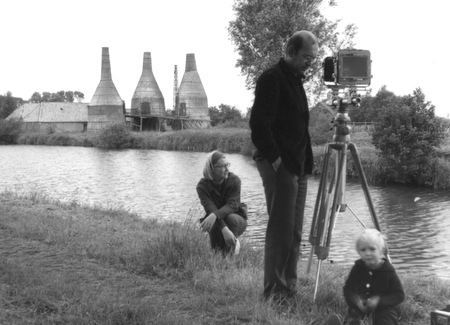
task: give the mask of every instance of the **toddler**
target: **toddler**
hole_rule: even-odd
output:
[[[386,249],[386,245],[381,233],[375,229],[366,229],[356,238],[356,249],[360,257],[355,263],[350,272],[343,289],[345,300],[349,307],[347,318],[345,324],[361,324],[363,319],[367,316],[372,315],[373,325],[394,325],[398,324],[399,315],[396,306],[403,302],[405,295],[402,285],[393,266],[385,257]],[[326,323],[330,325],[341,324],[340,320],[336,315],[332,315]]]

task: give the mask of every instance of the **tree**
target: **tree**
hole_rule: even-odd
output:
[[[372,141],[375,147],[381,151],[382,158],[390,168],[386,179],[404,183],[417,183],[424,171],[424,167],[429,159],[435,156],[436,149],[442,142],[444,138],[444,134],[442,126],[439,120],[435,116],[434,105],[425,99],[425,95],[419,87],[410,95],[398,98],[392,97],[386,97],[383,105],[379,112],[372,136]],[[385,92],[380,95],[387,94]]]
[[[16,99],[12,96],[12,93],[8,91],[4,96],[0,96],[0,119],[4,119],[12,113],[17,107],[17,103]]]
[[[42,97],[40,93],[38,92],[34,92],[30,98],[29,101],[31,103],[38,103],[42,101]]]
[[[221,121],[220,112],[218,108],[214,106],[208,108],[211,124],[211,126],[216,126]]]
[[[239,110],[235,107],[224,104],[219,104],[219,108],[215,107],[209,107],[209,114],[211,122],[211,126],[215,126],[221,123],[229,122],[236,123],[241,122],[243,119],[242,115]]]
[[[82,92],[76,91],[72,93],[74,94],[73,95],[75,99],[79,102],[81,102],[84,98],[84,94]]]
[[[14,144],[16,143],[21,131],[22,121],[19,119],[10,119],[6,120],[0,119],[0,144]]]
[[[52,96],[53,95],[49,92],[43,92],[42,97],[42,102],[49,102]]]
[[[49,101],[52,102],[66,102],[65,97],[65,92],[63,91],[59,91],[55,93],[52,93],[50,98]]]
[[[75,98],[78,102],[80,102],[84,99],[84,95],[82,92],[76,91],[64,91],[62,90],[55,93],[45,92],[42,93],[42,95],[38,92],[33,93],[33,94],[29,100],[29,101],[33,103],[44,102],[73,102]]]
[[[328,109],[323,106],[326,104],[318,103],[311,109],[310,114],[310,125],[309,129],[312,143],[314,145],[323,145],[333,140],[334,131],[333,127],[334,115]]]
[[[295,31],[302,30],[309,30],[317,36],[320,42],[318,58],[313,64],[313,70],[318,71],[322,67],[320,58],[333,53],[341,47],[349,47],[353,45],[352,40],[356,32],[355,25],[347,25],[342,36],[337,32],[338,22],[326,19],[321,13],[319,8],[324,0],[236,0],[233,8],[237,18],[229,23],[228,32],[240,56],[235,66],[241,68],[242,74],[246,76],[246,85],[248,89],[254,88],[258,77],[266,69],[277,62],[283,55],[286,42]],[[323,87],[319,76],[317,73],[308,83],[308,91],[319,97]],[[329,0],[329,6],[336,6],[335,0]]]
[[[74,100],[74,92],[72,91],[66,91],[64,94],[65,101],[68,102],[73,102]]]
[[[349,112],[349,116],[353,122],[372,122],[376,120],[381,110],[389,106],[391,107],[398,106],[402,98],[397,96],[394,93],[388,90],[384,84],[378,92],[375,97],[369,95],[361,97],[361,103],[359,107],[350,106]]]

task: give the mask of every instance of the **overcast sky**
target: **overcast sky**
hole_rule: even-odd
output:
[[[235,106],[243,112],[252,105],[253,93],[245,88],[245,79],[235,65],[238,57],[227,31],[229,21],[233,19],[232,0],[129,0],[125,1],[85,0],[72,1],[58,0],[7,0],[2,2],[0,25],[2,48],[0,52],[0,95],[10,90],[14,96],[29,99],[34,92],[55,92],[62,90],[82,91],[85,95],[85,103],[90,101],[100,80],[102,47],[109,47],[113,82],[129,109],[131,100],[142,71],[143,52],[151,52],[153,72],[165,99],[166,109],[173,109],[173,92],[174,66],[178,65],[178,79],[180,83],[184,72],[186,53],[194,53],[199,74],[208,97],[208,106],[224,104]],[[372,58],[372,91],[374,95],[383,84],[397,95],[411,94],[416,87],[421,87],[427,97],[436,107],[436,114],[447,117],[450,112],[447,95],[448,90],[446,77],[450,76],[449,60],[450,50],[446,34],[450,29],[447,0],[337,0],[338,7],[325,13],[331,18],[342,18],[344,23],[355,23],[359,29],[355,48],[370,50]]]

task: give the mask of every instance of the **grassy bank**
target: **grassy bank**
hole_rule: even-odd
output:
[[[324,264],[318,296],[314,304],[312,298],[314,279],[311,273],[308,277],[302,269],[299,280],[300,292],[296,297],[297,305],[282,306],[259,300],[262,289],[262,252],[251,248],[243,238],[241,253],[236,257],[224,259],[211,253],[206,236],[200,232],[195,221],[200,212],[193,210],[183,223],[161,223],[154,220],[141,220],[138,215],[119,210],[106,210],[95,207],[85,207],[75,204],[65,204],[35,195],[24,197],[5,192],[0,194],[0,291],[1,295],[0,324],[300,324],[322,324],[329,313],[345,313],[345,304],[342,297],[341,288],[348,270],[338,264]],[[450,302],[450,289],[446,283],[416,274],[400,274],[408,297],[401,307],[402,324],[430,324],[429,312]]]
[[[249,129],[239,128],[210,128],[208,129],[193,129],[165,132],[130,132],[131,138],[126,147],[138,149],[151,149],[207,152],[217,149],[229,153],[239,153],[250,156],[252,148]],[[36,133],[21,134],[16,142],[19,144],[36,145],[53,145],[72,146],[103,147],[100,141],[98,132],[85,132],[81,133],[50,134]]]

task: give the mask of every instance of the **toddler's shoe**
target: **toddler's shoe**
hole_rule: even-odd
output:
[[[325,324],[326,325],[342,325],[342,323],[338,315],[334,314],[332,315],[330,315]]]

